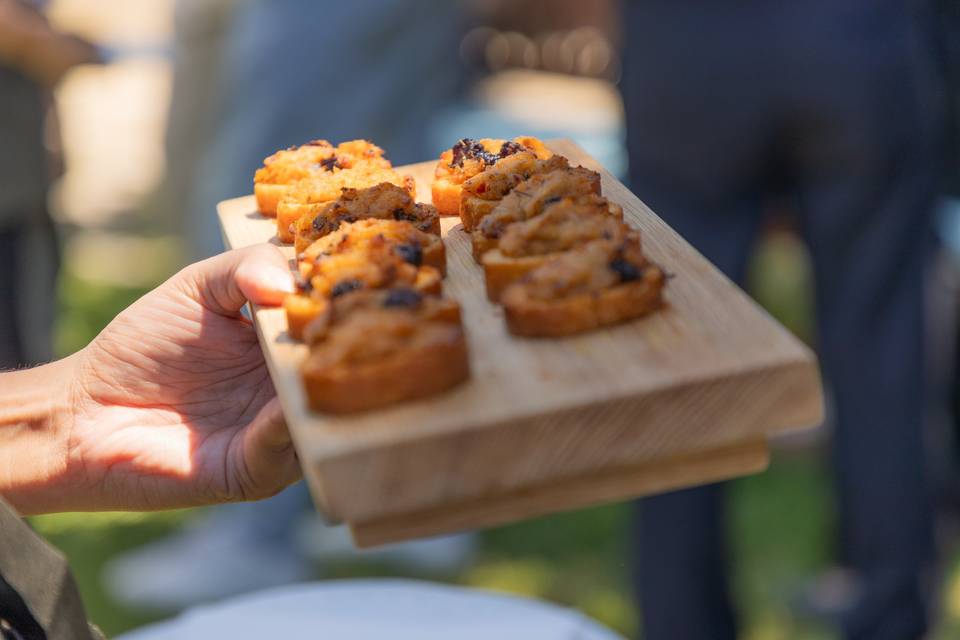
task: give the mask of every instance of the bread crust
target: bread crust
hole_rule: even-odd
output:
[[[276,217],[279,202],[289,190],[289,185],[271,184],[264,183],[254,185],[254,193],[259,211],[266,217]]]
[[[431,197],[433,205],[437,209],[439,214],[446,217],[459,216],[461,184],[455,183],[445,177],[440,178],[435,178],[431,186]]]
[[[543,160],[554,155],[539,139],[529,136],[520,136],[511,141],[487,138],[476,140],[465,138],[441,154],[434,173],[434,180],[431,186],[432,202],[442,216],[455,216],[460,214],[460,201],[462,186],[465,181],[479,173],[499,159],[517,152],[522,148]]]
[[[471,245],[471,254],[475,262],[479,264],[483,264],[483,258],[485,254],[497,248],[497,239],[485,237],[479,229],[475,229],[470,233]]]
[[[306,327],[318,317],[322,316],[328,307],[329,301],[325,298],[312,296],[307,293],[302,292],[288,295],[284,298],[283,305],[287,320],[288,334],[291,338],[298,341],[303,340]]]
[[[552,258],[555,254],[536,255],[511,258],[506,257],[496,248],[484,254],[482,260],[484,271],[485,287],[487,298],[492,302],[498,302],[504,289],[541,265],[546,261]]]

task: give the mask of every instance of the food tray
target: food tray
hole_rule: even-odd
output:
[[[469,239],[456,218],[442,219],[449,265],[444,291],[461,303],[471,354],[471,381],[441,395],[360,414],[333,416],[309,411],[297,369],[308,349],[288,338],[282,309],[254,308],[253,318],[306,477],[318,508],[332,521],[348,522],[359,547],[469,528],[490,526],[553,512],[720,480],[761,470],[768,464],[767,438],[771,433],[814,425],[822,419],[823,404],[818,364],[810,350],[768,315],[583,150],[567,139],[547,144],[572,162],[601,172],[604,195],[624,208],[624,220],[641,231],[645,253],[673,276],[665,290],[666,307],[646,318],[576,337],[557,339],[520,339],[507,333],[500,308],[486,301],[481,268],[472,260]],[[219,203],[218,212],[228,248],[275,241],[275,220],[261,216],[251,195]],[[419,201],[428,202],[435,160],[397,169],[416,177]],[[292,260],[293,247],[282,248]]]

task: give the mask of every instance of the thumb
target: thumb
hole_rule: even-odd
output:
[[[181,274],[197,300],[211,311],[223,315],[236,315],[247,302],[263,305],[275,305],[281,303],[285,295],[295,291],[294,279],[286,259],[277,247],[267,244],[261,244],[226,252],[187,267]]]

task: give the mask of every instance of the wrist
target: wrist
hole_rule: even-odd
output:
[[[63,510],[68,507],[67,477],[68,469],[68,444],[73,421],[73,405],[71,398],[77,359],[76,355],[34,368],[0,373],[0,494],[22,514],[27,515]]]

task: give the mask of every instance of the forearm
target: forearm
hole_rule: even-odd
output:
[[[74,361],[72,357],[34,368],[0,373],[0,494],[24,515],[62,510],[63,485],[67,466],[67,449],[71,420],[70,388],[73,377]]]

